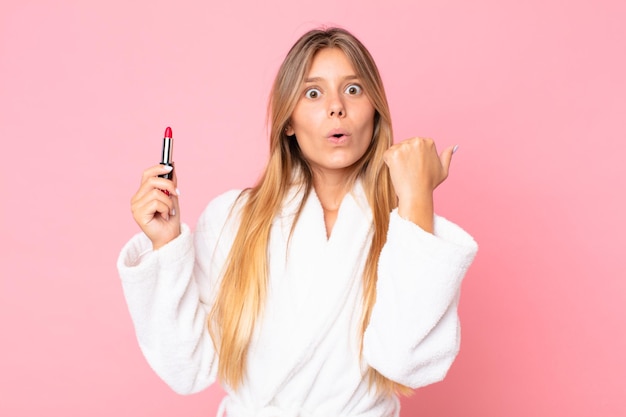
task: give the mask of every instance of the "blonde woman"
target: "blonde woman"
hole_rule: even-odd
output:
[[[460,336],[457,309],[461,282],[478,249],[473,239],[459,227],[433,213],[433,190],[446,179],[454,150],[451,146],[438,155],[433,140],[415,137],[393,145],[391,118],[380,75],[369,52],[352,34],[340,28],[306,32],[291,48],[277,74],[269,102],[270,154],[264,175],[252,189],[230,191],[214,199],[200,217],[194,234],[180,220],[176,180],[159,178],[168,169],[161,165],[147,169],[131,203],[133,215],[142,231],[124,247],[117,262],[127,301],[142,352],[156,373],[178,393],[196,393],[219,379],[227,393],[217,414],[232,417],[272,416],[367,417],[399,416],[399,394],[443,379],[459,349]]]

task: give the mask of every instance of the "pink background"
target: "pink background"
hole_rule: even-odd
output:
[[[437,212],[458,222],[477,238],[482,248],[464,284],[461,312],[463,327],[462,351],[445,381],[421,390],[403,402],[403,416],[626,416],[626,289],[624,200],[626,115],[626,9],[623,1],[370,0],[297,2],[290,0],[239,3],[235,1],[54,1],[3,0],[0,10],[0,104],[1,154],[0,407],[1,416],[213,416],[223,392],[218,387],[187,397],[175,395],[151,371],[138,349],[114,264],[120,248],[136,230],[128,205],[144,168],[159,161],[164,126],[173,126],[183,217],[192,227],[205,204],[220,191],[253,184],[266,160],[265,105],[271,81],[288,48],[302,32],[321,24],[339,24],[351,30],[369,47],[384,76],[398,140],[415,135],[435,137],[440,147],[459,143],[450,178],[437,193]]]

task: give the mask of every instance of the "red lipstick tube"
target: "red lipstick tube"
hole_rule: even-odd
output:
[[[173,167],[172,152],[173,154],[173,144],[172,131],[170,127],[167,127],[165,131],[163,142],[162,155],[160,164]],[[172,180],[172,170],[169,173],[158,176],[160,177]]]

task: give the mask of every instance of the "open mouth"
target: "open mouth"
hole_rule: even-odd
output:
[[[328,140],[334,143],[343,143],[350,135],[350,133],[342,128],[337,128],[330,130],[326,135],[327,140]]]
[[[348,137],[348,135],[343,133],[336,133],[329,136],[328,135],[328,140],[333,143],[337,144],[344,143],[344,141],[346,141]]]

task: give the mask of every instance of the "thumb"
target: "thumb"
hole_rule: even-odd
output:
[[[456,146],[451,146],[447,148],[442,152],[440,156],[441,162],[446,174],[446,177],[449,171],[450,163],[451,165],[452,156],[458,149],[458,145],[454,145]]]

